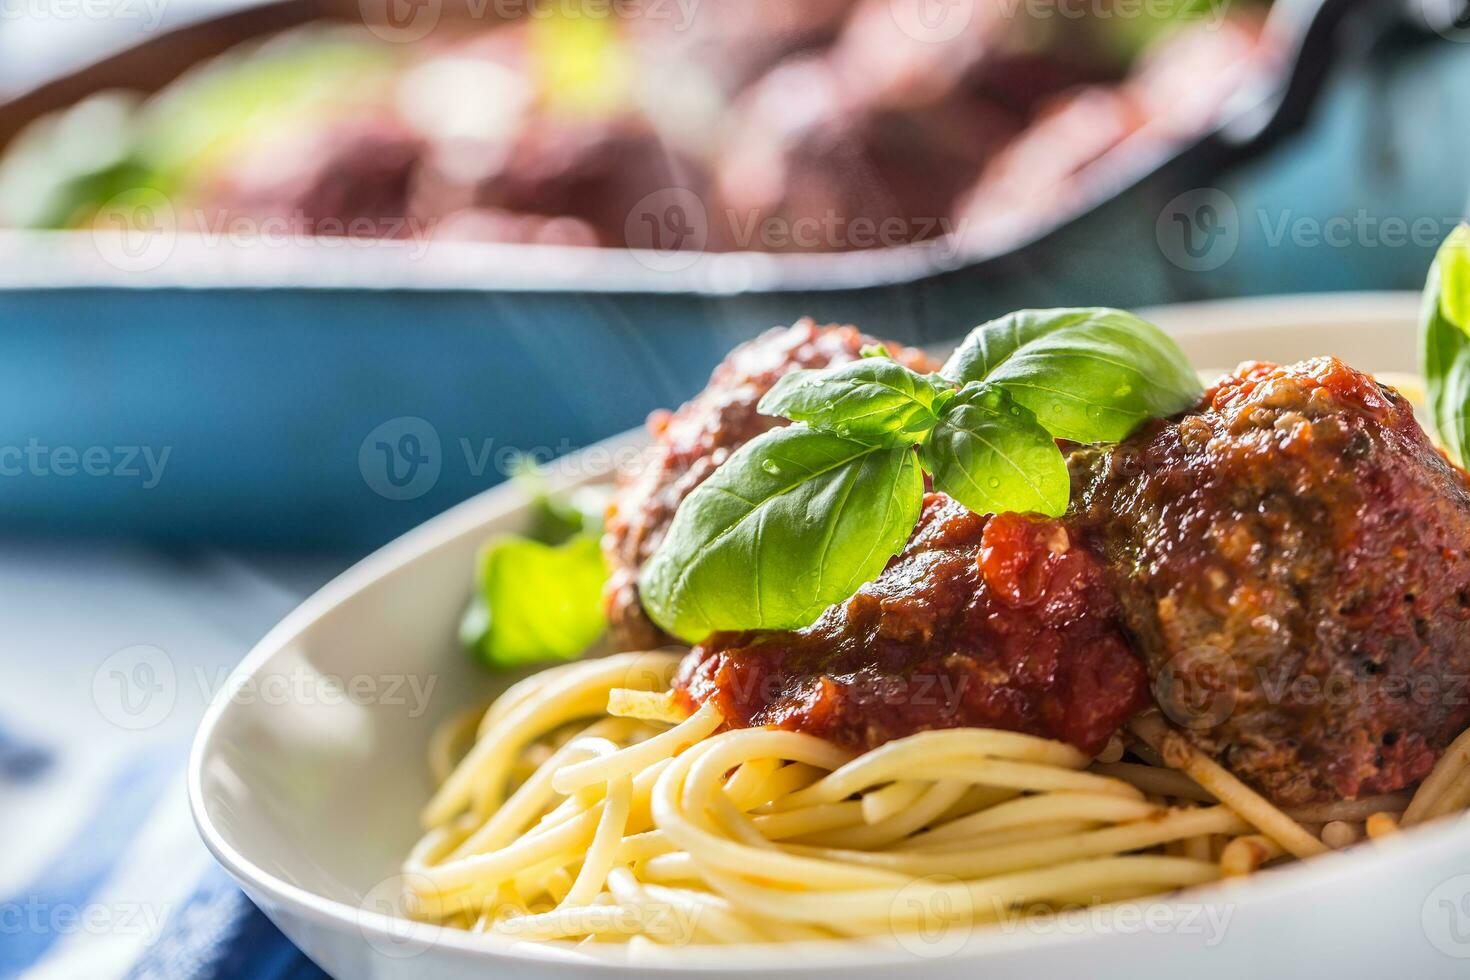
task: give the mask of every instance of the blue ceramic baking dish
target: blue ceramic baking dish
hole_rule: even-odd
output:
[[[1139,306],[1179,299],[1317,288],[1415,287],[1432,248],[1284,252],[1252,214],[1329,213],[1347,199],[1394,214],[1462,213],[1466,181],[1411,162],[1388,173],[1370,149],[1407,149],[1432,126],[1437,160],[1469,160],[1462,95],[1407,122],[1380,104],[1398,90],[1470,91],[1464,47],[1446,41],[1382,61],[1341,58],[1343,45],[1366,34],[1376,4],[1318,0],[1277,6],[1298,47],[1289,73],[1242,96],[1218,130],[1165,158],[1130,159],[1097,182],[1094,204],[1021,242],[955,254],[931,246],[829,256],[713,255],[692,259],[607,250],[438,243],[258,244],[201,241],[178,234],[137,243],[82,232],[0,233],[0,532],[70,532],[279,547],[366,550],[505,476],[513,448],[553,457],[641,423],[651,409],[687,398],[732,344],[806,314],[914,343],[942,341],[999,312],[1024,306],[1073,304]],[[1223,197],[1239,211],[1226,262],[1200,262],[1165,242],[1174,209],[1208,233],[1198,209]],[[1287,157],[1265,151],[1302,128],[1320,110]],[[1320,99],[1331,63],[1343,66]]]

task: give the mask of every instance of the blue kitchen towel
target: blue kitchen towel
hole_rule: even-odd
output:
[[[170,980],[174,978],[258,978],[262,980],[317,980],[327,975],[295,947],[240,891],[222,870],[215,868],[207,873],[156,943],[130,967],[126,980]]]
[[[315,980],[326,975],[289,942],[216,865],[189,860],[197,879],[180,902],[139,892],[108,895],[108,883],[127,874],[129,860],[151,860],[151,856],[135,853],[131,845],[144,835],[147,823],[160,805],[186,806],[181,795],[164,795],[179,785],[180,754],[160,752],[159,757],[137,760],[118,766],[99,806],[28,886],[0,900],[0,977],[119,978],[146,980],[251,978],[257,980]],[[167,848],[187,854],[200,846],[185,822],[173,822],[184,835]],[[33,770],[22,776],[4,770],[0,783],[7,790],[15,781],[37,778]]]
[[[341,562],[320,560],[305,573],[264,574],[259,566],[223,556],[183,557],[112,544],[0,548],[0,676],[0,913],[0,980],[194,980],[314,980],[326,976],[255,908],[206,851],[189,817],[184,776],[189,743],[203,707],[251,644]],[[118,701],[117,683],[136,679],[117,665],[138,662],[137,649],[149,651],[143,660],[172,674],[167,703],[148,705],[149,688],[121,691],[142,697]]]

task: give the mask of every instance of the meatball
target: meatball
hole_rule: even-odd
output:
[[[222,215],[286,221],[292,231],[301,234],[364,237],[405,237],[414,231],[408,221],[409,189],[424,150],[420,138],[392,118],[370,117],[342,119],[324,128],[301,126],[282,133],[241,157],[218,178],[211,199]]]
[[[1281,56],[1273,39],[1264,32],[1264,20],[1258,11],[1240,8],[1218,24],[1199,24],[1174,31],[1149,48],[1134,68],[1124,88],[1147,118],[1157,138],[1177,141],[1194,137],[1204,125],[1218,119],[1220,110],[1256,72],[1279,72]]]
[[[675,682],[690,706],[713,699],[731,726],[773,725],[815,734],[860,751],[918,731],[957,727],[991,727],[1061,739],[1095,755],[1126,720],[1149,703],[1147,673],[1124,639],[1116,598],[1099,563],[1084,549],[1074,546],[1063,523],[1011,514],[989,517],[974,514],[944,494],[928,494],[915,534],[880,576],[847,601],[829,608],[814,625],[799,631],[716,634],[689,653]]]
[[[1015,134],[1019,122],[1010,112],[983,100],[957,98],[919,107],[867,103],[852,93],[830,59],[815,56],[783,63],[749,89],[735,107],[715,173],[717,205],[712,211],[711,240],[718,248],[771,251],[844,251],[894,246],[941,235],[955,199],[973,176]]]
[[[1091,190],[1079,177],[1083,171],[1140,129],[1147,122],[1135,101],[1114,87],[1087,86],[1058,97],[983,170],[977,183],[957,200],[955,225],[978,242],[989,240],[1011,241],[1087,204]]]
[[[1070,525],[1110,568],[1132,638],[1147,664],[1159,705],[1196,745],[1281,805],[1293,805],[1398,791],[1425,777],[1441,750],[1470,720],[1463,680],[1470,675],[1470,486],[1465,475],[1432,446],[1403,397],[1332,357],[1286,366],[1247,364],[1207,393],[1195,412],[1155,422],[1120,446],[1073,452],[1074,502]]]
[[[739,3],[722,3],[700,8],[685,29],[669,29],[669,24],[639,19],[628,22],[651,61],[665,61],[687,72],[691,66],[708,73],[724,93],[738,92],[777,64],[795,55],[827,47],[836,38],[856,0],[804,0],[800,4],[784,0],[743,0]]]
[[[654,647],[669,640],[644,614],[637,593],[637,575],[643,563],[657,548],[680,502],[736,450],[758,435],[787,422],[759,414],[755,408],[761,397],[785,374],[795,369],[820,368],[859,358],[863,346],[876,342],[851,326],[819,326],[807,318],[788,328],[776,328],[734,349],[715,370],[706,389],[676,412],[656,412],[647,423],[655,441],[636,472],[623,477],[609,509],[603,548],[611,575],[605,593],[613,643],[622,650]],[[920,351],[889,345],[894,356],[917,371],[934,371],[938,365]]]
[[[698,197],[703,187],[703,170],[699,165],[667,145],[647,122],[633,115],[600,119],[565,120],[549,116],[536,118],[527,124],[505,152],[487,156],[487,167],[474,184],[474,206],[526,214],[576,217],[595,232],[601,245],[649,248],[684,248],[683,229],[676,226],[672,231],[640,221],[647,197],[679,187]]]
[[[861,0],[831,49],[832,60],[853,98],[866,104],[915,109],[948,101],[970,99],[998,104],[1022,117],[1029,117],[1042,101],[1079,84],[1109,80],[1118,74],[1103,46],[1088,36],[1088,23],[1055,18],[1047,23],[1006,10],[1003,4],[976,4],[946,12],[931,5],[931,0]],[[955,14],[964,15],[964,24],[949,21]]]
[[[439,237],[495,241],[639,248],[697,248],[697,218],[665,211],[706,191],[707,168],[690,149],[668,139],[614,76],[595,93],[584,92],[578,83],[559,83],[565,53],[549,49],[532,24],[524,22],[475,35],[426,60],[399,84],[398,101],[426,135],[428,146],[413,185],[413,213],[445,218]],[[621,31],[613,31],[602,54],[641,52],[637,45],[624,52]],[[660,220],[651,226],[645,212]]]
[[[1268,45],[1260,43],[1260,20],[1245,12],[1216,25],[1181,28],[1150,47],[1122,84],[1094,84],[1052,93],[1038,103],[1027,129],[987,166],[974,185],[957,199],[955,225],[978,243],[1016,240],[1083,208],[1098,196],[1098,180],[1112,180],[1117,175],[1089,175],[1089,170],[1127,142],[1134,159],[1195,137],[1248,75],[1272,54]]]

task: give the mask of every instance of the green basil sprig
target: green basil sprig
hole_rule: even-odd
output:
[[[718,630],[800,629],[878,575],[909,537],[920,513],[926,471],[936,487],[977,513],[1030,512],[1056,517],[1067,512],[1071,483],[1058,439],[1090,443],[1119,441],[1151,417],[1172,415],[1193,405],[1201,391],[1197,377],[1173,342],[1157,328],[1125,312],[1105,309],[1026,310],[977,327],[937,375],[920,375],[876,349],[857,361],[828,369],[792,372],[777,384],[759,403],[759,411],[802,423],[768,432],[745,445],[682,502],[661,545],[640,573],[640,592],[646,612],[665,630],[693,643]]]
[[[1432,423],[1449,456],[1462,467],[1470,457],[1470,225],[1462,224],[1454,230],[1442,245],[1431,268],[1425,290],[1421,316],[1422,359]]]

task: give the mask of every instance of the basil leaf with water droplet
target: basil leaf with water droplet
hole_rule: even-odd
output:
[[[1021,310],[975,328],[939,373],[958,384],[986,381],[1001,387],[1032,412],[1043,427],[1055,437],[1081,443],[1115,442],[1124,439],[1148,419],[1169,416],[1192,407],[1203,392],[1198,377],[1177,345],[1157,327],[1125,311],[1103,308]]]
[[[1460,225],[1443,243],[1431,268],[1425,288],[1421,317],[1421,342],[1423,366],[1432,423],[1449,456],[1462,467],[1470,457],[1470,225]]]
[[[645,610],[665,630],[693,643],[718,630],[793,629],[808,626],[830,605],[848,599],[861,585],[877,576],[904,544],[917,522],[924,492],[923,480],[913,448],[876,447],[798,424],[770,431],[742,447],[682,502],[660,547],[643,567],[638,585]]]
[[[899,446],[916,444],[935,423],[934,404],[946,391],[930,380],[881,353],[830,369],[794,371],[782,377],[759,402],[758,412],[805,422],[814,427],[869,444]]]
[[[920,451],[923,468],[931,474],[936,489],[946,493],[976,513],[1036,513],[1056,517],[1065,514],[1070,498],[1070,479],[1066,462],[1053,437],[1039,424],[1034,414],[997,385],[970,383],[947,405],[943,416]]]

